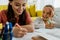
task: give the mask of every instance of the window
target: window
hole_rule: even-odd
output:
[[[55,8],[60,8],[60,0],[55,0],[54,5]]]
[[[8,0],[0,0],[0,5],[8,5]]]

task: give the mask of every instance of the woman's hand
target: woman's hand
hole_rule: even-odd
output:
[[[27,29],[21,27],[20,25],[16,24],[13,28],[13,35],[16,37],[24,37],[22,36],[26,35],[27,31]]]

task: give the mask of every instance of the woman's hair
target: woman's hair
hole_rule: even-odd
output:
[[[7,15],[7,19],[8,21],[13,23],[13,27],[16,22],[16,20],[14,12],[11,5],[9,4],[8,3],[8,8]],[[26,11],[25,9],[21,15],[19,15],[19,17],[18,24],[21,25],[25,25],[26,23]],[[10,0],[8,1],[12,1],[14,0]]]
[[[44,7],[51,7],[54,11],[54,7],[51,5],[47,5]]]

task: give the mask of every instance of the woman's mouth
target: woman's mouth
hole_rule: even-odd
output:
[[[23,14],[22,13],[22,12],[19,8],[17,11],[18,16],[19,15]]]
[[[18,10],[17,9],[18,13],[22,13],[20,12],[22,11]]]

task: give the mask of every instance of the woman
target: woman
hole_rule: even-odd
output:
[[[0,23],[3,23],[4,26],[7,21],[9,22],[13,22],[12,23],[14,27],[13,28],[13,35],[16,37],[22,37],[28,32],[26,31],[30,32],[33,32],[34,31],[33,28],[32,21],[29,14],[26,10],[26,4],[27,0],[9,0],[8,9],[6,10],[1,11],[0,14]]]
[[[34,24],[36,27],[37,28],[41,28],[41,27],[50,29],[54,28],[54,21],[52,19],[54,15],[54,9],[52,5],[46,5],[43,9],[42,18],[38,17],[34,22]]]

